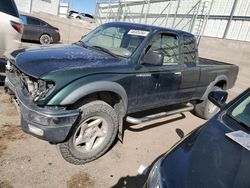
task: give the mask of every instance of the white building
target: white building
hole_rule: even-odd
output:
[[[191,32],[199,37],[203,35],[206,36],[245,41],[250,41],[250,0],[97,0],[96,18],[99,23],[103,23],[113,21],[121,21],[139,23],[143,23],[165,27],[175,28]]]
[[[69,10],[69,3],[60,3],[59,7],[59,11],[58,15],[62,17],[67,17]]]
[[[61,0],[15,0],[17,7],[20,12],[28,13],[35,12],[43,12],[55,15],[59,15],[60,1]]]

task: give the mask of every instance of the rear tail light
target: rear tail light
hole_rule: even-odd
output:
[[[23,33],[23,25],[21,23],[13,22],[15,21],[10,21],[10,22],[12,26],[17,32],[22,33]]]

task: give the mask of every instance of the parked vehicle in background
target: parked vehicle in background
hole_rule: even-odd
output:
[[[21,45],[21,37],[23,30],[23,28],[21,20],[20,20],[18,11],[15,3],[14,0],[1,0],[0,3],[0,85],[4,85],[5,75],[5,71],[6,61],[2,58],[4,58],[4,54],[6,51],[13,50],[20,47]]]
[[[117,135],[122,140],[124,119],[133,124],[138,124],[148,120],[176,113],[193,110],[195,114],[203,118],[208,119],[216,113],[217,109],[207,98],[208,92],[232,88],[235,83],[238,73],[238,66],[206,59],[199,59],[195,36],[183,31],[132,23],[106,23],[100,26],[76,43],[67,45],[58,45],[32,49],[23,49],[15,51],[8,55],[8,66],[6,81],[6,90],[17,98],[21,107],[22,123],[23,130],[37,137],[59,145],[62,156],[69,162],[76,164],[81,164],[92,161],[106,152],[112,144]],[[133,113],[151,110],[151,115],[143,117],[138,117]],[[156,113],[156,108],[165,107],[164,111]],[[167,106],[172,106],[172,110],[166,110]]]
[[[146,183],[146,187],[151,188],[183,188],[206,187],[226,188],[230,187],[245,188],[250,188],[250,180],[249,176],[250,172],[250,88],[249,88],[228,104],[224,104],[227,93],[224,91],[214,91],[209,94],[209,99],[222,109],[221,111],[201,127],[197,129],[183,139],[163,157],[156,162],[150,172]]]
[[[81,13],[74,11],[71,10],[71,12],[70,10],[67,17],[69,18],[73,18],[77,19],[91,22],[95,22],[95,18],[91,15],[86,13]]]
[[[56,27],[52,26],[48,23],[43,20],[40,19],[32,16],[24,15],[20,15],[21,18],[24,26],[24,32],[23,30],[22,40],[38,41],[42,44],[45,44],[56,43],[60,41],[60,36],[59,29]]]
[[[3,86],[4,84],[5,79],[6,75],[5,70],[6,70],[5,66],[6,68],[6,63],[5,59],[1,59],[0,57],[0,86]]]
[[[3,54],[7,51],[9,50],[13,50],[21,46],[21,37],[23,30],[23,28],[21,20],[20,21],[18,10],[14,1],[15,0],[1,0],[0,3],[0,58],[3,58]]]

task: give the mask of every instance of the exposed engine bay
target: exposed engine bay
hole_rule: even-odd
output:
[[[21,72],[17,67],[10,63],[10,61],[7,61],[6,70],[7,71],[14,73],[17,77],[19,77],[24,87],[26,88],[30,95],[34,100],[38,100],[38,99],[43,97],[48,93],[49,89],[53,87],[55,85],[52,83],[48,83],[48,85],[45,81],[41,80],[38,80]]]

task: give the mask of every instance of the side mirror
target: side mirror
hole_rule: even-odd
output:
[[[224,106],[228,96],[228,93],[225,91],[213,91],[209,93],[208,98],[211,102],[220,108]]]
[[[147,64],[160,66],[163,65],[164,58],[163,54],[155,51],[148,51],[143,58],[142,61],[143,64]]]

